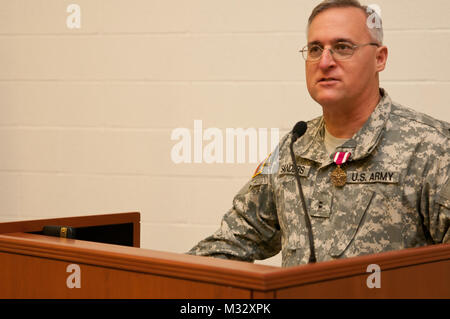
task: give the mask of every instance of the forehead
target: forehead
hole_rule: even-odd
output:
[[[346,7],[344,8],[334,8],[328,9],[318,14],[313,20],[309,28],[307,37],[308,42],[330,43],[336,41],[336,39],[350,39],[356,42],[366,41],[370,40],[370,34],[366,25],[367,17],[364,12],[360,9],[352,7]]]

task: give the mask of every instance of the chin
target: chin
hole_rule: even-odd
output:
[[[312,96],[315,101],[321,105],[334,104],[338,103],[343,100],[343,95],[338,92],[329,91],[323,92],[324,91],[320,92],[317,92],[313,95]]]

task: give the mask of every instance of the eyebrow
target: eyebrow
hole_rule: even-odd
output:
[[[337,39],[333,39],[332,42],[333,44],[341,42],[348,42],[353,44],[354,43],[351,39],[347,38],[335,38]],[[315,45],[322,45],[322,43],[321,42],[316,40],[308,43],[308,46]]]

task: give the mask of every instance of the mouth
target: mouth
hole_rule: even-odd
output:
[[[331,77],[324,77],[320,79],[317,81],[318,83],[325,82],[323,83],[329,82],[333,82],[340,81],[339,79]]]

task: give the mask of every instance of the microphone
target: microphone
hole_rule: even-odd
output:
[[[299,138],[302,136],[303,136],[307,129],[307,123],[303,121],[299,121],[301,122],[297,122],[292,131],[293,135],[292,136],[292,144]]]
[[[308,230],[309,239],[310,253],[309,263],[315,263],[316,261],[314,242],[312,228],[310,219],[309,214],[307,211],[306,203],[302,189],[299,172],[298,169],[293,149],[293,145],[297,139],[304,135],[307,129],[307,123],[303,121],[299,121],[294,127],[292,131],[292,136],[290,146],[290,152],[293,164],[296,179],[301,200],[302,206],[304,213],[306,226]]]
[[[47,225],[43,227],[42,235],[53,236],[74,239],[76,235],[76,231],[75,228],[67,226],[66,226]]]

